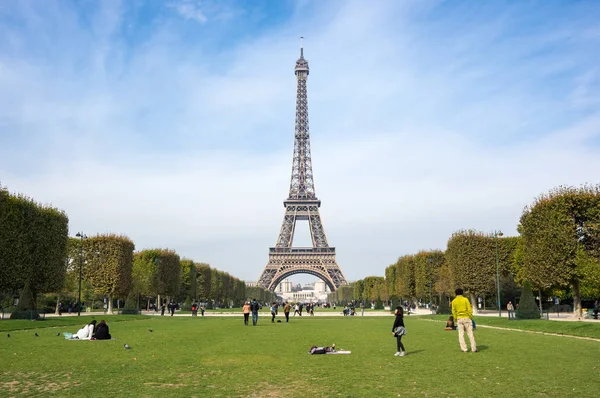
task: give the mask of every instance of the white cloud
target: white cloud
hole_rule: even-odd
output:
[[[201,9],[201,2],[192,0],[180,0],[180,1],[169,3],[169,6],[175,9],[180,15],[186,19],[194,20],[200,23],[204,23],[208,20],[204,13]]]

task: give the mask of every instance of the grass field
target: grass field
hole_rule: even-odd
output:
[[[413,397],[435,396],[474,397],[572,396],[597,397],[600,390],[600,342],[485,328],[476,329],[479,353],[462,353],[458,346],[456,332],[443,331],[443,323],[431,321],[437,317],[406,317],[408,335],[403,339],[408,352],[407,357],[394,357],[395,340],[391,335],[392,317],[295,317],[288,323],[272,323],[263,315],[257,327],[244,326],[241,317],[178,317],[106,316],[116,341],[67,341],[55,334],[67,331],[74,332],[91,317],[50,319],[42,322],[18,321],[0,321],[0,396],[89,396],[226,397],[246,396],[257,397]],[[351,355],[306,355],[311,345],[332,345],[353,351]],[[528,327],[525,321],[511,321],[509,327],[535,328],[559,322],[536,321]],[[580,329],[581,323],[563,322],[561,328]],[[591,334],[598,333],[600,324],[589,324]],[[123,349],[124,342],[132,346],[131,350]],[[478,323],[483,326],[487,321],[482,317]],[[491,318],[490,323],[503,320]]]

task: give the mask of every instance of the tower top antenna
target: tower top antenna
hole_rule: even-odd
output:
[[[301,58],[303,57],[303,37],[300,37],[300,42]]]

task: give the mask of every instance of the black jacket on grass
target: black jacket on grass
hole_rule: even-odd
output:
[[[106,339],[111,339],[111,336],[109,332],[109,328],[107,324],[105,323],[101,323],[97,325],[94,336],[97,340]]]

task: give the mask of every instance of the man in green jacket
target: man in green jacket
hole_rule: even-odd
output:
[[[472,308],[468,299],[463,296],[463,290],[459,288],[455,290],[456,296],[452,303],[452,314],[457,325],[459,342],[462,351],[467,353],[468,349],[464,337],[464,333],[466,332],[469,338],[472,352],[477,352],[476,343],[474,337],[472,323]]]

